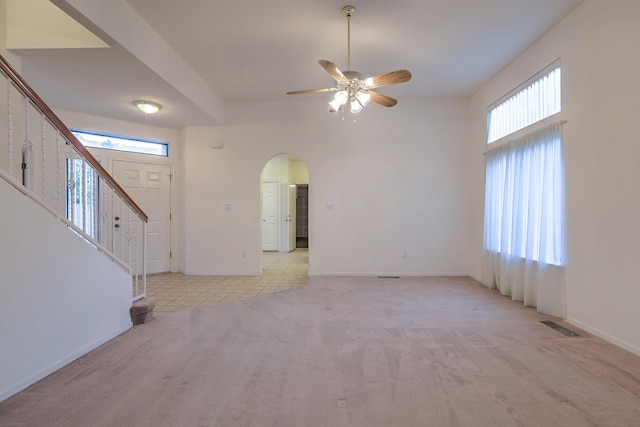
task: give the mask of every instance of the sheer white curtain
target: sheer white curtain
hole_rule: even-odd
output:
[[[513,141],[488,150],[486,156],[486,176],[483,283],[491,288],[497,288],[501,293],[545,313],[564,318],[566,314],[565,287],[565,270],[564,177],[561,134],[562,124],[554,124]]]

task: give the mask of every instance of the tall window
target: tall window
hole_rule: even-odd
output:
[[[488,151],[486,161],[485,225],[484,243],[485,249],[505,255],[556,265],[564,265],[564,190],[561,136],[561,124],[554,124]]]
[[[83,159],[69,158],[67,162],[67,219],[92,238],[97,239],[98,223],[99,219],[98,210],[98,176],[94,169]]]
[[[488,130],[486,166],[483,283],[492,288],[496,287],[500,292],[548,314],[562,317],[566,313],[564,291],[565,237],[564,210],[564,172],[562,148],[562,124],[557,121],[551,124],[538,123],[533,129],[514,133],[543,120],[561,111],[561,77],[559,64],[555,64],[542,71],[491,107],[487,116]]]

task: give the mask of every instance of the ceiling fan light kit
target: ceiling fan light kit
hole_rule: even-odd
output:
[[[327,60],[320,60],[319,64],[334,78],[337,86],[330,88],[314,89],[286,92],[290,95],[299,94],[329,92],[335,92],[334,99],[329,102],[330,112],[342,111],[345,105],[349,103],[351,113],[359,113],[370,101],[386,107],[391,107],[397,104],[397,100],[372,90],[377,88],[411,80],[411,72],[403,69],[384,74],[366,78],[360,73],[351,69],[350,52],[350,20],[357,10],[352,6],[344,6],[341,11],[347,19],[348,70],[343,72],[333,63]]]

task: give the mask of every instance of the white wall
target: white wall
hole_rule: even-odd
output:
[[[57,7],[47,0],[5,0],[6,10],[6,27],[5,42],[1,46],[11,49],[75,48],[93,48],[100,47],[105,48],[109,46],[89,31],[65,14]]]
[[[556,59],[561,57],[563,80],[563,111],[560,116],[567,121],[563,138],[565,149],[567,206],[567,309],[569,321],[640,355],[640,287],[637,266],[640,259],[640,147],[638,136],[640,132],[640,54],[636,43],[640,40],[640,3],[636,0],[585,1],[493,79],[471,99],[469,129],[469,169],[471,173],[473,255],[469,265],[472,274],[479,275],[481,266],[484,159],[481,154],[484,150],[486,139],[486,107],[538,71]]]
[[[131,327],[129,311],[131,304],[131,276],[90,246],[39,205],[19,192],[0,178],[0,199],[2,203],[2,220],[0,224],[0,390],[0,401],[44,377]]]
[[[308,171],[306,166],[303,161],[298,159],[292,158],[289,164],[290,167],[289,172],[289,179],[291,183],[300,184],[308,184],[309,182]]]
[[[0,54],[4,55],[6,51],[6,43],[7,21],[6,0],[0,0]]]
[[[465,136],[466,100],[403,100],[391,110],[372,104],[352,122],[352,115],[329,115],[321,97],[307,100],[278,103],[242,103],[229,105],[227,126],[215,128],[189,128],[184,130],[183,182],[185,214],[182,231],[184,256],[181,270],[190,274],[257,274],[260,270],[260,215],[259,196],[260,172],[273,155],[287,153],[302,160],[309,170],[310,200],[310,274],[391,274],[414,275],[463,274],[467,271],[468,203]],[[209,146],[215,141],[224,141],[224,149],[213,150]],[[327,202],[335,202],[335,210],[327,210]],[[224,203],[232,203],[233,211],[224,210]]]
[[[276,181],[280,183],[289,183],[289,164],[290,162],[288,157],[274,157],[268,161],[264,168],[262,172],[262,181]]]
[[[282,157],[273,157],[265,166],[262,173],[262,181],[278,181],[282,183],[301,184],[309,184],[308,171],[305,163],[299,159],[292,157]]]

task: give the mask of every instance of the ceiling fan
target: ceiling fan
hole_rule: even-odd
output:
[[[397,104],[397,100],[373,90],[384,86],[406,82],[411,79],[411,74],[408,70],[402,69],[383,74],[365,78],[360,72],[351,70],[350,55],[350,20],[356,9],[352,6],[345,6],[342,10],[343,15],[348,19],[348,70],[343,72],[333,63],[327,60],[318,60],[319,64],[336,80],[336,86],[330,88],[312,89],[286,92],[288,95],[329,92],[336,92],[334,98],[330,103],[330,112],[339,112],[349,101],[352,113],[359,113],[370,101],[386,107],[392,107]]]

